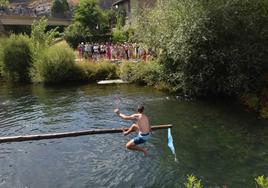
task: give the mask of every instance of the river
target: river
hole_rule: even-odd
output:
[[[195,101],[185,101],[173,95],[158,91],[150,87],[139,87],[131,85],[88,85],[53,87],[45,87],[41,85],[14,86],[3,83],[0,87],[0,136],[25,135],[43,133],[52,133],[78,130],[127,127],[132,122],[122,120],[114,114],[113,109],[118,106],[123,113],[130,114],[134,112],[138,104],[145,104],[145,112],[150,118],[152,124],[174,124],[172,131],[178,162],[174,162],[174,157],[167,146],[167,130],[159,130],[154,132],[149,142],[144,145],[149,151],[149,156],[145,157],[140,153],[129,151],[124,148],[125,143],[134,136],[133,134],[125,137],[121,134],[111,134],[95,135],[39,141],[0,144],[0,188],[79,188],[83,187],[94,188],[135,187],[169,188],[182,187],[188,174],[192,174],[199,178],[206,187],[211,187],[250,188],[255,187],[254,178],[260,175],[268,175],[268,124],[263,120],[259,120],[255,115],[244,111],[242,107],[231,102],[217,100]]]

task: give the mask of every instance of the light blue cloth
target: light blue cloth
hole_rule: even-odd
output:
[[[168,147],[169,147],[173,154],[174,156],[175,154],[175,149],[173,143],[173,139],[171,133],[171,128],[168,128]]]
[[[168,146],[175,157],[175,162],[178,162],[176,156],[175,148],[174,148],[172,135],[171,132],[171,128],[168,128]]]

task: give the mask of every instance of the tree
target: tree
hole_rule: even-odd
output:
[[[136,28],[136,39],[157,50],[164,67],[163,79],[168,87],[175,91],[181,92],[187,95],[205,96],[211,94],[237,95],[247,92],[253,92],[257,90],[260,85],[261,81],[260,77],[264,70],[268,60],[268,55],[267,51],[268,45],[268,0],[262,0],[248,1],[242,0],[226,0],[222,1],[194,0],[170,0],[151,11],[147,11],[139,17]]]
[[[47,19],[44,17],[43,17],[38,21],[34,21],[31,27],[31,38],[35,47],[36,48],[43,47],[47,47],[51,45],[52,45],[53,41],[55,38],[59,33],[57,30],[57,28],[51,30],[47,32],[46,33],[46,28],[48,24],[47,23]]]
[[[75,9],[74,18],[74,22],[78,22],[82,24],[81,25],[87,28],[88,28],[91,33],[92,34],[96,34],[105,33],[107,30],[108,25],[107,20],[107,19],[104,13],[100,8],[97,3],[96,0],[81,0],[81,2],[79,4]]]
[[[4,7],[8,6],[9,2],[9,0],[0,0],[0,7]]]
[[[78,22],[74,22],[74,23],[70,25],[66,28],[64,34],[65,32],[65,37],[66,41],[70,44],[71,47],[76,48],[78,43],[82,41],[85,41],[87,36],[92,36],[89,30],[82,25],[82,24]]]
[[[65,0],[54,0],[52,4],[51,11],[53,16],[57,17],[61,17],[66,15],[65,14],[69,9],[69,5],[67,1]]]
[[[126,23],[125,24],[126,20],[126,12],[124,8],[120,7],[119,7],[117,11],[116,9],[116,27],[118,28],[123,27]]]
[[[108,16],[110,14],[106,14],[99,6],[96,2],[96,0],[81,0],[78,6],[76,7],[74,12],[73,23],[66,28],[65,31],[65,38],[69,44],[73,47],[74,47],[80,42],[85,40],[90,41],[97,41],[108,40],[106,39],[111,36],[109,36],[110,29],[109,31]]]

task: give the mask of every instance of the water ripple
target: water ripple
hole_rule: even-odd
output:
[[[250,181],[251,174],[264,174],[268,162],[266,158],[268,146],[268,125],[245,113],[238,111],[234,106],[230,111],[230,105],[214,103],[183,101],[175,96],[170,96],[147,87],[119,86],[101,86],[91,85],[56,88],[48,88],[40,86],[10,87],[0,85],[0,136],[36,134],[106,128],[116,128],[129,126],[132,122],[124,121],[114,114],[113,109],[119,107],[123,113],[129,114],[133,113],[138,104],[145,104],[145,109],[153,124],[161,124],[170,123],[174,124],[173,137],[179,163],[174,163],[174,157],[167,147],[167,135],[165,130],[155,132],[149,142],[144,145],[149,151],[149,157],[145,158],[142,154],[125,149],[125,145],[134,135],[124,137],[122,134],[110,134],[83,136],[78,137],[5,144],[0,144],[0,187],[38,187],[42,188],[51,187],[65,188],[82,187],[98,188],[151,187],[181,187],[187,174],[193,174],[203,179],[208,187],[216,185],[222,186],[226,181],[235,187],[254,187],[254,180]],[[245,183],[240,177],[248,177]],[[239,171],[239,176],[233,173]]]

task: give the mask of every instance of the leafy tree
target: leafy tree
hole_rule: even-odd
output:
[[[5,7],[9,5],[9,0],[0,0],[0,7]]]
[[[109,17],[111,20],[110,22],[113,27],[115,26],[115,27],[112,31],[112,40],[116,42],[125,42],[129,40],[129,36],[131,35],[131,29],[129,29],[130,26],[125,24],[126,20],[126,11],[122,8],[118,8],[118,9],[110,11]]]
[[[120,9],[113,9],[107,10],[103,13],[105,13],[105,16],[108,20],[108,24],[110,28],[114,28],[115,27],[119,29],[120,29],[125,26],[126,18],[126,11],[122,8],[118,8]]]
[[[264,0],[249,1],[239,0],[213,1],[209,0],[187,0],[183,1],[177,0],[170,0],[151,11],[147,10],[137,19],[135,27],[136,35],[136,39],[144,43],[148,46],[157,49],[160,59],[163,64],[165,73],[162,78],[173,91],[179,91],[187,95],[206,95],[213,94],[238,95],[244,92],[256,91],[261,82],[260,77],[263,72],[268,60],[267,54],[268,44],[268,1]]]
[[[126,13],[125,9],[120,7],[121,8],[117,8],[119,9],[114,12],[116,12],[115,16],[116,14],[116,27],[118,28],[123,27],[126,23],[125,24],[126,20]]]
[[[43,17],[38,21],[34,21],[31,27],[31,39],[32,39],[35,46],[35,48],[40,48],[47,47],[51,45],[52,45],[53,41],[55,38],[59,33],[58,31],[57,33],[57,28],[50,30],[46,32],[46,28],[48,24],[47,23],[47,19]]]
[[[95,0],[82,0],[77,7],[76,7],[74,12],[73,23],[65,29],[65,37],[68,43],[73,47],[74,47],[80,42],[84,40],[89,40],[93,41],[98,40],[96,41],[101,41],[101,39],[106,39],[111,36],[109,36],[109,32],[108,15],[110,14],[106,14],[99,6],[96,2]]]
[[[74,17],[74,22],[78,22],[89,30],[91,34],[97,34],[104,33],[108,30],[107,29],[108,24],[107,19],[104,13],[100,8],[97,3],[96,0],[81,0],[81,1],[77,7],[75,8]]]
[[[88,28],[84,27],[80,22],[74,22],[74,23],[68,26],[65,30],[65,38],[67,42],[71,45],[71,47],[75,48],[78,43],[85,40],[87,36],[92,36]]]
[[[46,31],[47,26],[48,26],[46,17],[45,19],[43,16],[40,20],[36,21],[34,21],[31,27],[31,39],[33,48],[33,50],[34,48],[32,57],[33,59],[33,65],[30,70],[30,74],[32,81],[36,81],[36,80],[40,81],[39,77],[40,73],[40,71],[38,67],[38,63],[41,55],[42,55],[43,51],[45,51],[53,44],[54,40],[59,33],[57,30],[57,28]]]
[[[69,5],[67,1],[65,0],[54,0],[52,4],[51,11],[53,16],[58,17],[58,16],[62,17],[60,16],[65,16],[65,14],[69,9]]]

